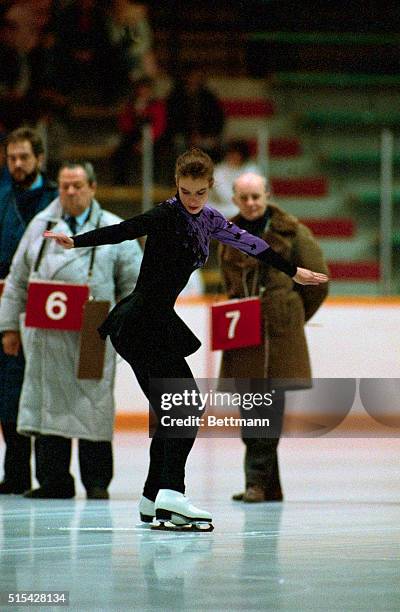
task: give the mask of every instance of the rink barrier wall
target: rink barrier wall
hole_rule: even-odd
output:
[[[334,295],[328,299],[306,327],[314,378],[400,378],[400,297],[392,296],[383,297],[363,296],[342,297]],[[210,351],[209,323],[209,312],[211,304],[225,300],[225,296],[215,296],[179,298],[176,310],[188,323],[203,342],[201,349],[188,360],[193,372],[200,378],[217,378],[220,354]],[[116,410],[115,427],[117,431],[148,431],[148,415],[146,401],[138,386],[133,398],[131,391],[136,382],[128,364],[120,361],[117,367],[116,392]],[[358,432],[367,437],[376,435],[391,437],[398,434],[389,428],[379,424],[363,409],[362,405],[355,402],[354,406],[333,435],[343,436]],[[285,423],[287,435],[298,435],[308,435],[306,431],[301,432],[302,423],[306,422],[306,416],[296,411],[287,415]]]

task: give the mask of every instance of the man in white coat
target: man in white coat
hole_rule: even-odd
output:
[[[114,399],[115,353],[108,339],[106,344],[103,377],[97,380],[77,379],[80,332],[33,328],[24,325],[28,285],[31,279],[39,279],[89,285],[91,295],[98,300],[109,300],[111,305],[131,292],[137,280],[142,254],[136,240],[96,248],[93,262],[92,249],[64,250],[54,242],[43,241],[42,233],[47,229],[72,234],[85,232],[121,221],[116,215],[104,210],[95,199],[96,180],[91,163],[62,165],[59,174],[59,197],[32,219],[15,254],[0,304],[0,329],[3,333],[3,347],[6,354],[17,355],[21,348],[21,337],[26,360],[25,377],[19,406],[18,433],[35,436],[36,474],[40,487],[24,494],[27,498],[72,498],[75,494],[74,480],[69,470],[72,438],[79,438],[79,459],[81,478],[89,499],[107,499],[113,469],[112,442],[114,415]],[[92,275],[89,281],[89,270],[92,264]]]

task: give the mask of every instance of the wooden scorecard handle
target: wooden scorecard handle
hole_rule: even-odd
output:
[[[97,330],[108,314],[110,306],[110,301],[93,301],[85,302],[83,313],[83,320],[80,338],[80,346],[78,370],[77,375],[78,379],[101,379],[103,375],[106,342],[102,340]]]

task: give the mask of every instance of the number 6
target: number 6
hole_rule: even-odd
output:
[[[55,291],[48,296],[45,307],[46,314],[50,319],[55,320],[59,320],[65,317],[67,312],[67,308],[66,303],[68,299],[66,294],[61,291]]]

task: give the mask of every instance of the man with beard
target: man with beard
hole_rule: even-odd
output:
[[[56,185],[47,180],[41,171],[44,155],[44,145],[38,134],[30,128],[22,127],[10,133],[6,141],[6,161],[11,180],[0,187],[0,279],[4,279],[8,274],[13,255],[27,226],[34,216],[48,205],[58,194]],[[15,334],[3,335],[0,345],[0,421],[6,448],[4,462],[4,478],[0,485],[0,494],[22,493],[31,487],[30,455],[31,451],[31,442],[29,437],[19,435],[16,430],[18,407],[24,372],[24,358],[21,350],[17,355],[8,355],[10,346],[20,341]]]

